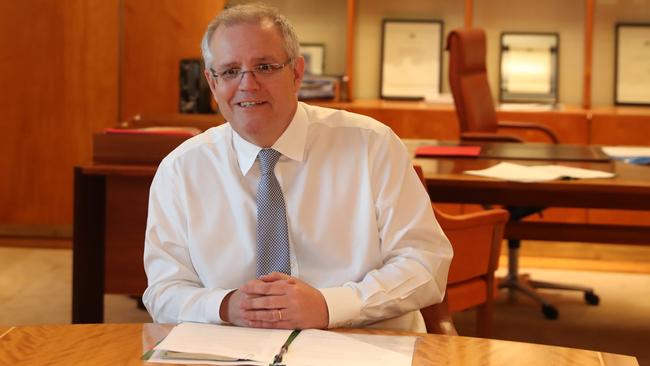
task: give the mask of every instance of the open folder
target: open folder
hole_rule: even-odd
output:
[[[328,331],[311,329],[299,331],[270,329],[249,328],[198,323],[181,323],[173,328],[171,332],[154,349],[143,356],[148,362],[167,363],[229,365],[281,365],[291,366],[295,365],[314,366],[347,365],[374,366],[381,364],[400,366],[411,366],[415,337],[383,336],[366,335],[361,338]]]

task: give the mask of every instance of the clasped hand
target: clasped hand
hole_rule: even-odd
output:
[[[327,328],[329,320],[327,306],[324,298],[320,292],[303,281],[278,272],[274,272],[248,282],[227,296],[222,304],[221,314],[223,319],[235,325],[261,328],[300,329],[313,328],[322,329]],[[228,311],[225,315],[223,310]]]

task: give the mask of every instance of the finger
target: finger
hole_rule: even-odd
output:
[[[248,324],[249,327],[261,328],[276,329],[296,329],[292,322],[287,321],[277,322],[254,321],[249,321]]]
[[[254,310],[244,311],[243,315],[244,319],[249,321],[272,322],[283,322],[291,320],[288,313],[287,313],[286,309],[269,309],[265,310]]]
[[[282,280],[289,281],[294,280],[291,276],[284,273],[278,272],[273,272],[268,274],[260,276],[259,279],[265,282],[270,282]]]
[[[244,293],[255,295],[281,295],[285,293],[288,282],[284,280],[280,280],[272,282],[251,281],[242,286],[241,289]]]
[[[287,302],[286,297],[281,295],[279,296],[272,295],[270,296],[264,296],[252,297],[246,298],[242,300],[240,305],[242,309],[247,310],[274,309],[278,309],[285,308]]]

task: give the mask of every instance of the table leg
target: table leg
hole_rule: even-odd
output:
[[[75,166],[74,175],[73,256],[72,314],[72,323],[103,323],[104,268],[105,212],[106,180],[104,176],[84,174],[81,168]]]

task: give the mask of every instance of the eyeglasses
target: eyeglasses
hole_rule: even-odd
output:
[[[292,60],[290,58],[288,61],[282,64],[274,63],[265,63],[254,66],[251,70],[244,70],[240,68],[234,68],[226,69],[225,71],[217,72],[211,67],[210,70],[212,76],[218,83],[220,78],[224,82],[231,82],[236,80],[238,81],[242,79],[245,73],[252,73],[257,78],[265,78],[275,74],[286,67],[286,66],[291,64]]]

